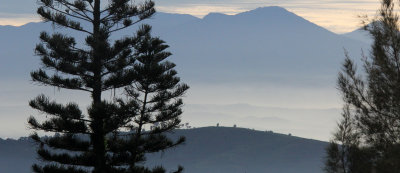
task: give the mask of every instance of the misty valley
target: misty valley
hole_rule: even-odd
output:
[[[185,8],[193,7],[192,15],[163,12],[167,8],[180,13],[181,7],[164,6],[180,2],[174,0],[158,4],[158,0],[37,0],[34,8],[41,22],[27,22],[21,26],[1,25],[4,19],[16,22],[30,9],[21,7],[25,12],[18,15],[0,7],[0,126],[0,172],[13,173],[258,173],[400,173],[400,42],[399,1],[382,0],[375,16],[361,16],[359,28],[350,32],[338,34],[318,25],[283,7],[277,6],[260,7],[249,11],[222,13],[212,12],[202,17],[193,15],[207,8],[219,10],[224,3],[211,2],[217,6],[196,5],[196,0],[186,2]],[[22,2],[0,1],[11,7]],[[245,3],[263,4],[253,1]]]

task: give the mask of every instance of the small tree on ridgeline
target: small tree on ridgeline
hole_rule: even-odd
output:
[[[400,45],[399,18],[395,10],[396,3],[392,0],[382,0],[379,12],[379,16],[368,25],[365,28],[373,38],[373,42],[370,56],[364,58],[363,65],[365,71],[364,75],[359,75],[354,63],[347,54],[342,71],[339,75],[338,81],[338,85],[343,97],[345,104],[348,108],[346,113],[354,120],[354,128],[360,139],[360,145],[356,145],[360,155],[354,156],[355,160],[348,160],[350,165],[371,165],[370,169],[363,172],[385,173],[396,172],[400,172]],[[336,154],[329,154],[335,148],[329,147],[328,152],[328,160]],[[370,159],[359,159],[366,155]],[[361,172],[357,171],[349,170],[348,173]],[[343,143],[344,147],[351,147]],[[350,138],[341,140],[352,140]]]
[[[158,128],[146,136],[126,132],[134,130],[141,133],[141,128],[132,124],[136,123],[140,126],[148,116],[149,107],[143,106],[141,110],[135,102],[125,102],[120,99],[116,101],[107,101],[102,99],[102,93],[109,90],[126,87],[140,80],[161,84],[159,88],[174,89],[178,92],[163,92],[175,94],[173,98],[181,96],[177,90],[181,89],[186,90],[186,85],[173,86],[165,83],[165,79],[161,77],[154,77],[155,73],[151,71],[140,71],[140,64],[143,58],[142,54],[151,53],[156,58],[163,58],[166,53],[161,53],[167,46],[162,43],[148,47],[147,52],[137,49],[144,44],[143,36],[143,29],[135,36],[122,38],[111,43],[110,36],[117,31],[124,29],[152,16],[155,12],[153,1],[145,1],[141,4],[137,5],[129,0],[113,0],[103,7],[100,0],[39,0],[40,6],[37,11],[44,21],[53,23],[58,26],[81,32],[86,35],[85,46],[78,47],[75,38],[60,33],[50,34],[44,32],[40,34],[41,43],[37,45],[35,51],[40,58],[44,67],[31,73],[32,80],[36,83],[66,89],[83,91],[91,94],[91,103],[86,114],[82,112],[76,103],[60,104],[41,94],[30,102],[30,106],[50,116],[41,122],[32,116],[28,121],[31,128],[40,131],[61,134],[44,138],[40,138],[35,132],[31,137],[40,144],[37,153],[45,165],[33,164],[33,171],[39,173],[56,173],[60,172],[79,173],[91,172],[96,173],[126,173],[130,172],[141,173],[161,173],[166,171],[161,167],[157,167],[151,170],[141,165],[145,152],[156,152],[182,143],[183,139],[173,142],[161,133],[174,129],[179,123],[180,108],[182,104],[181,100],[173,106],[166,107],[169,97],[160,95],[160,100],[154,99],[158,105],[151,107],[152,111],[158,111],[159,115],[150,121],[159,122],[169,128]],[[176,82],[175,71],[168,69],[164,72],[169,73]],[[160,65],[153,69],[159,70],[172,66]],[[147,35],[149,40],[158,40]],[[82,26],[80,22],[87,23]],[[134,93],[134,89],[129,93]],[[165,98],[165,102],[160,101]]]

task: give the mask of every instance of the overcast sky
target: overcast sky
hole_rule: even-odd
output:
[[[342,33],[352,31],[360,26],[360,18],[357,16],[368,14],[369,16],[373,16],[379,7],[379,0],[155,0],[158,11],[189,14],[201,17],[211,12],[219,12],[227,14],[234,14],[254,9],[258,7],[271,6],[281,6],[307,19],[336,33]],[[39,20],[35,13],[36,5],[35,0],[0,0],[0,25],[21,25],[30,22]]]

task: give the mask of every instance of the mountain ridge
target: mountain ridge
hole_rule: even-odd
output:
[[[365,49],[368,45],[331,32],[300,17],[280,7],[266,7],[233,16],[224,16],[230,20],[217,20],[211,22],[188,15],[158,13],[150,20],[145,21],[153,25],[153,35],[158,36],[171,46],[168,50],[174,54],[168,59],[178,65],[176,69],[183,82],[191,86],[186,98],[187,103],[210,104],[226,104],[245,103],[270,107],[317,107],[322,104],[326,107],[337,107],[340,99],[335,89],[336,77],[344,57],[343,47],[347,49],[350,55],[361,56],[361,49]],[[0,88],[0,104],[7,104],[19,105],[17,109],[11,109],[0,110],[0,114],[11,115],[0,117],[1,122],[10,122],[0,127],[0,131],[16,133],[27,133],[23,124],[29,115],[36,114],[25,103],[39,93],[57,97],[57,101],[76,101],[81,105],[89,105],[87,96],[79,93],[72,97],[73,92],[58,91],[54,89],[32,85],[29,76],[30,72],[39,68],[40,62],[39,57],[34,56],[34,47],[39,41],[39,33],[43,30],[54,32],[51,23],[31,23],[20,27],[0,27],[0,57],[4,65],[0,66],[0,77],[2,81]],[[297,119],[293,120],[298,114],[290,113],[293,124],[281,124],[285,128],[302,129],[306,127],[319,127],[318,124],[306,124]],[[78,44],[84,46],[83,42],[85,35],[55,27],[57,32],[62,32],[76,37]],[[119,32],[111,40],[128,35],[133,35],[137,25],[123,32]],[[273,14],[280,14],[291,18],[296,21],[274,19],[274,22],[268,22],[267,18],[274,18]],[[188,115],[186,121],[209,121],[201,118],[193,118],[196,114]],[[330,136],[330,129],[313,130],[321,135]],[[317,119],[333,119],[331,114],[313,118]],[[275,112],[266,112],[264,116],[273,116],[280,115]],[[332,121],[327,127],[334,127],[336,121]],[[253,127],[263,127],[263,123],[259,122]],[[309,132],[305,132],[298,135],[310,136]],[[339,111],[336,116],[341,116]],[[260,15],[269,13],[272,15]],[[297,116],[308,116],[304,114]],[[231,114],[225,112],[221,114]]]
[[[163,165],[169,170],[174,170],[180,164],[185,167],[185,172],[196,173],[241,173],[245,171],[252,172],[275,173],[276,171],[288,173],[321,173],[322,160],[324,156],[324,149],[328,143],[320,141],[302,138],[289,135],[274,133],[270,131],[257,131],[244,128],[222,127],[202,127],[204,128],[184,129],[180,129],[171,134],[170,137],[175,139],[182,135],[187,138],[187,142],[179,147],[162,152],[148,155],[147,166],[154,167],[152,166]],[[22,137],[20,140],[4,140],[0,139],[0,170],[7,172],[20,173],[27,172],[31,164],[35,161],[34,146],[31,140]]]

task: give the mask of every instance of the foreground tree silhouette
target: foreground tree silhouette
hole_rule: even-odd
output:
[[[135,55],[137,62],[134,66],[135,80],[131,85],[125,88],[125,92],[129,99],[125,101],[120,98],[118,101],[120,105],[128,115],[133,115],[133,121],[128,124],[133,131],[129,132],[130,139],[114,137],[114,144],[119,148],[124,148],[132,155],[131,158],[134,159],[133,164],[145,161],[144,154],[156,152],[170,148],[180,144],[186,140],[183,136],[175,142],[167,138],[164,133],[180,127],[180,116],[182,113],[182,108],[183,102],[181,98],[189,87],[185,84],[180,84],[180,78],[176,77],[177,72],[174,70],[175,64],[164,60],[172,54],[163,50],[168,48],[160,38],[153,38],[150,33],[152,28],[147,25],[143,25],[138,32],[134,42],[138,43],[134,47],[136,51]],[[146,125],[150,127],[150,130],[143,131]],[[177,172],[184,170],[180,166]],[[136,169],[136,165],[130,165]],[[138,172],[137,169],[132,172]]]
[[[351,116],[350,110],[348,104],[343,108],[342,119],[338,124],[338,129],[334,134],[334,138],[326,149],[327,155],[325,162],[324,172],[329,173],[366,173],[371,172],[372,168],[373,155],[370,154],[369,148],[361,146],[360,135],[357,130],[354,120]]]
[[[396,172],[400,171],[400,90],[400,47],[399,18],[395,11],[395,2],[391,0],[383,0],[378,17],[365,27],[372,37],[374,41],[372,47],[370,56],[365,58],[363,62],[364,64],[365,75],[359,75],[353,61],[346,54],[346,59],[343,65],[342,73],[339,74],[338,85],[340,90],[343,95],[343,99],[348,109],[349,116],[355,123],[355,131],[360,137],[361,145],[356,146],[359,151],[370,156],[369,159],[360,159],[352,161],[351,165],[362,165],[373,160],[372,168],[365,172],[383,173]],[[346,143],[342,143],[345,147],[349,147]],[[361,171],[346,171],[349,173]],[[349,138],[345,140],[353,140]]]
[[[179,81],[171,63],[159,63],[170,54],[162,51],[168,47],[158,39],[149,37],[150,28],[146,26],[134,37],[125,37],[110,44],[110,38],[111,34],[128,27],[153,15],[155,11],[153,1],[146,1],[139,5],[135,5],[129,0],[112,0],[107,6],[101,7],[101,0],[40,0],[40,6],[37,11],[44,21],[50,21],[56,25],[71,29],[86,34],[85,46],[78,47],[74,38],[63,34],[57,33],[50,35],[44,32],[40,35],[41,43],[36,46],[36,54],[41,57],[43,68],[31,73],[33,81],[40,84],[61,88],[89,92],[93,101],[86,116],[75,103],[59,104],[42,95],[29,102],[30,106],[50,116],[42,122],[31,116],[28,121],[31,128],[39,131],[59,133],[59,135],[41,138],[35,133],[31,137],[40,144],[37,152],[41,160],[45,161],[45,165],[33,165],[33,171],[38,173],[77,172],[81,173],[88,172],[98,173],[129,172],[141,173],[146,172],[160,173],[165,171],[160,166],[151,170],[137,164],[143,161],[145,152],[156,152],[182,143],[183,139],[174,142],[165,137],[162,133],[174,129],[180,121],[182,101],[179,99],[171,105],[171,100],[180,97],[188,87],[184,85],[177,85]],[[153,88],[154,82],[158,84],[156,88],[159,93],[151,101],[157,105],[149,108],[136,102],[119,99],[113,102],[102,100],[102,92],[109,90],[129,86],[140,81],[151,82],[148,87]],[[161,122],[162,126],[146,134],[142,133],[143,125],[150,122]],[[148,68],[142,61],[150,62],[151,70],[159,70],[157,74],[152,71],[140,71],[141,67]],[[126,89],[131,96],[136,96],[136,88]],[[137,49],[147,43],[155,43],[146,49]],[[159,112],[155,116],[148,112]],[[125,131],[137,130],[132,134]],[[134,62],[137,56],[140,63]],[[86,23],[84,28],[80,22]]]

